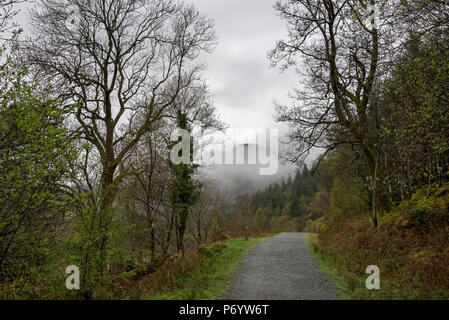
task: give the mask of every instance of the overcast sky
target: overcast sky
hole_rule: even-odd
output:
[[[218,38],[218,44],[213,53],[204,58],[207,66],[206,73],[217,109],[221,115],[221,119],[229,125],[230,131],[235,130],[267,129],[278,128],[281,140],[287,126],[274,122],[274,101],[289,103],[288,93],[298,85],[298,77],[293,70],[282,72],[277,68],[271,67],[266,53],[273,48],[276,41],[284,37],[287,31],[285,24],[277,15],[273,7],[275,0],[185,0],[185,2],[194,4],[197,9],[213,20]],[[215,167],[209,171],[209,175],[229,184],[236,184],[236,177],[243,179],[238,187],[260,186],[273,181],[293,170],[293,165],[279,167],[278,174],[272,177],[259,176],[254,168],[233,166]]]
[[[229,125],[231,130],[250,129],[279,128],[285,133],[285,125],[276,124],[274,120],[274,101],[288,102],[288,91],[297,86],[298,76],[291,70],[281,73],[278,68],[272,68],[267,57],[267,52],[273,48],[276,40],[283,38],[286,33],[286,27],[284,23],[277,15],[273,7],[275,0],[184,0],[185,3],[191,3],[200,11],[213,20],[218,38],[218,44],[213,53],[204,58],[207,67],[206,74],[217,109],[221,115],[221,119]],[[19,18],[21,24],[27,29],[25,4]]]
[[[231,129],[238,129],[254,128],[258,129],[269,128],[277,128],[281,126],[274,123],[274,101],[287,102],[288,91],[297,86],[298,77],[291,71],[282,73],[276,68],[272,68],[267,57],[267,52],[273,48],[276,41],[283,37],[286,33],[286,26],[280,19],[273,8],[274,0],[185,0],[185,2],[194,4],[197,9],[213,20],[218,38],[218,44],[213,53],[205,58],[207,66],[206,75],[209,81],[216,106],[224,121],[229,124]]]

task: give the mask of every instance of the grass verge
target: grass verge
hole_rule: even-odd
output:
[[[390,225],[375,231],[369,232],[369,222],[351,226],[352,233],[339,226],[340,233],[334,231],[328,240],[326,234],[314,235],[309,236],[308,241],[312,254],[318,259],[320,268],[329,274],[340,290],[343,299],[378,300],[382,299],[395,300],[436,299],[449,299],[449,273],[447,269],[449,251],[444,245],[448,238],[448,228],[443,228],[424,230],[411,229],[403,230],[395,230]],[[368,265],[377,265],[380,270],[380,290],[370,290],[366,288],[365,282],[369,274],[364,273]]]
[[[419,189],[408,201],[404,201],[390,211],[381,214],[379,226],[374,229],[367,215],[335,216],[320,227],[319,233],[308,236],[308,242],[312,253],[318,260],[321,268],[329,273],[346,299],[449,299],[449,249],[447,245],[449,238],[449,183],[441,186],[433,186],[430,195],[427,189]],[[376,265],[380,271],[380,290],[367,290],[365,282],[369,275],[364,272],[369,265]]]
[[[225,293],[230,283],[238,263],[248,251],[265,238],[265,236],[259,237],[251,237],[246,240],[243,238],[234,239],[221,243],[217,243],[200,247],[196,250],[191,252],[181,259],[177,259],[168,263],[158,271],[136,283],[128,293],[128,298],[133,299],[170,300],[202,300],[217,299]]]
[[[355,275],[344,275],[332,259],[326,259],[327,256],[320,254],[319,248],[318,237],[317,233],[309,233],[306,238],[306,242],[308,246],[310,252],[317,262],[320,269],[329,275],[331,279],[338,289],[339,298],[343,300],[351,299],[352,295],[348,288],[347,281],[348,277],[352,277]],[[360,279],[358,279],[352,279],[356,281]]]

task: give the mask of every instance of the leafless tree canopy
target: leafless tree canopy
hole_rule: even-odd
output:
[[[401,1],[401,18],[407,31],[417,33],[418,35],[433,34],[438,33],[442,28],[446,28],[449,24],[449,1],[445,0],[422,0],[420,1]]]
[[[103,168],[102,182],[104,186],[116,181],[116,169],[128,155],[130,151],[150,128],[151,123],[164,117],[180,92],[194,81],[201,67],[191,62],[203,51],[210,51],[215,39],[212,23],[192,7],[170,1],[95,0],[87,1],[77,0],[69,7],[56,0],[41,0],[33,15],[33,25],[36,35],[36,41],[26,47],[27,57],[40,76],[46,77],[59,91],[60,97],[73,106],[79,132],[85,140],[94,145]]]
[[[368,132],[369,126],[367,115],[373,107],[370,103],[375,85],[375,81],[386,49],[391,43],[391,13],[386,9],[387,1],[325,1],[278,1],[275,7],[278,13],[287,23],[289,33],[287,39],[279,41],[269,55],[273,64],[285,68],[296,66],[302,82],[302,89],[295,90],[293,107],[278,105],[278,120],[288,122],[292,130],[289,139],[292,144],[287,157],[294,162],[308,155],[311,148],[317,147],[329,150],[342,143],[357,144],[369,149]],[[376,6],[379,17],[372,15],[370,6]]]

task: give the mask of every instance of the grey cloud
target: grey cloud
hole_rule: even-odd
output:
[[[287,129],[283,124],[274,123],[274,101],[289,103],[288,94],[298,83],[298,78],[294,71],[289,71],[282,73],[276,68],[271,68],[266,53],[274,47],[275,41],[283,37],[287,31],[285,25],[276,14],[273,8],[274,0],[189,0],[185,2],[194,4],[196,8],[214,20],[216,30],[218,37],[218,45],[212,54],[204,58],[207,66],[206,76],[210,81],[212,94],[218,110],[231,129],[241,129],[250,128],[259,129],[278,128],[281,140]],[[293,170],[293,166],[281,166],[277,175],[269,177],[259,176],[256,170],[250,166],[228,166],[209,167],[208,174],[217,180],[229,185],[235,184],[235,188],[252,190],[280,178]]]

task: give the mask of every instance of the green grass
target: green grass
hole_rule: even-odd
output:
[[[196,253],[186,256],[177,266],[167,269],[160,277],[159,285],[154,294],[146,299],[158,300],[181,300],[186,299],[205,300],[218,298],[224,294],[228,288],[237,265],[247,252],[266,237],[251,237],[247,241],[243,238],[229,240],[225,242],[199,248]]]

